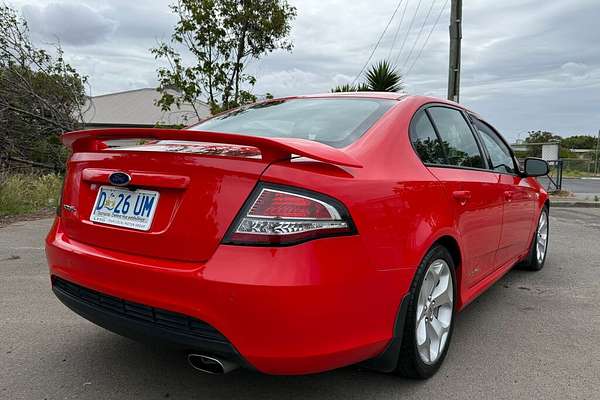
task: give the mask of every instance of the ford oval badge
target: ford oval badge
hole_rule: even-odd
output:
[[[125,186],[129,184],[131,180],[131,177],[127,174],[123,172],[114,172],[116,173],[112,173],[109,177],[109,181],[112,185],[117,186]]]

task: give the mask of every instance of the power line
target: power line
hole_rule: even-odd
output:
[[[430,6],[421,26],[421,27],[409,52],[402,66],[402,69],[407,65],[420,39],[423,32],[425,26],[428,20],[436,0],[432,0]]]
[[[401,5],[403,0],[399,0],[398,4],[395,9],[385,28],[381,34],[376,44],[369,57],[363,66],[360,71],[354,79],[351,85],[354,85],[358,79],[362,74],[374,55],[390,25],[398,11]]]
[[[389,49],[388,55],[387,58],[389,60],[391,59],[391,55],[395,46],[402,24],[404,20],[407,8],[409,1],[407,0],[404,2],[404,6],[400,21],[394,35],[393,41]]]
[[[405,36],[400,49],[396,58],[393,64],[395,65],[397,64],[399,59],[407,40],[415,20],[419,10],[422,0],[419,0],[419,1],[415,10],[415,12],[412,18]]]
[[[449,0],[446,0],[441,8],[436,20],[428,34],[423,44],[413,62],[407,71],[405,75],[406,76],[411,72],[416,63],[420,58],[424,49],[426,46],[433,32],[439,23],[440,20],[447,5]]]

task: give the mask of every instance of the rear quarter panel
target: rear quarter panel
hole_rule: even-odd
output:
[[[350,269],[336,261],[343,258],[331,253],[330,268],[337,269],[337,274],[344,274],[347,281],[362,282],[363,293],[347,294],[361,297],[361,302],[351,305],[361,309],[355,311],[365,316],[361,329],[368,335],[379,337],[390,337],[401,299],[409,291],[415,271],[427,251],[436,240],[443,236],[452,236],[459,242],[454,224],[453,208],[447,191],[419,160],[411,147],[408,136],[408,126],[417,104],[410,104],[406,106],[396,107],[374,126],[363,139],[346,149],[350,153],[361,162],[364,168],[340,167],[300,158],[271,165],[262,176],[262,180],[279,184],[301,187],[334,197],[347,207],[355,223],[358,233],[355,243],[364,255],[364,264]],[[353,289],[362,285],[348,285]]]

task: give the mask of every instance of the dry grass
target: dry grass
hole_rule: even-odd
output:
[[[575,197],[575,195],[569,191],[563,190],[559,191],[554,191],[549,193],[553,196],[560,197],[566,197],[564,198],[571,197]]]
[[[588,172],[577,170],[565,169],[563,172],[563,177],[574,178],[590,176],[594,174]]]
[[[40,175],[38,174],[0,174],[0,216],[17,215],[37,212],[41,210],[55,208],[58,204],[62,182],[62,176],[55,174]]]

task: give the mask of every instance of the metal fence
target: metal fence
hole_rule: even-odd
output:
[[[546,185],[546,190],[549,192],[556,192],[562,190],[562,186],[564,166],[564,160],[556,160],[554,161],[548,161],[549,166],[550,168],[549,173],[547,177],[548,181]]]
[[[514,151],[519,159],[523,159],[527,157],[541,157],[547,159],[561,159],[563,162],[563,168],[566,175],[592,175],[600,173],[600,157],[594,149],[580,150],[572,150],[565,147],[556,147],[559,142],[541,143],[530,143],[520,142],[512,145]],[[553,155],[544,154],[544,149],[548,150]],[[554,145],[552,150],[547,148]]]
[[[570,172],[579,172],[592,175],[595,171],[595,160],[585,159],[577,159],[565,158],[567,159],[562,159],[563,163],[564,170]]]

